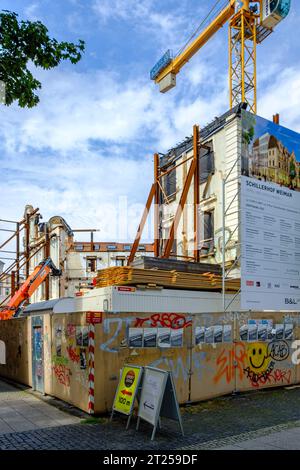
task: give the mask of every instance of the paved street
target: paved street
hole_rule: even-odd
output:
[[[300,450],[300,421],[299,426],[295,427],[288,428],[279,432],[274,432],[269,434],[263,435],[260,437],[252,439],[246,439],[244,441],[242,436],[236,436],[236,444],[230,444],[223,447],[219,447],[219,449],[224,450],[296,450]]]
[[[33,395],[17,388],[0,380],[0,436],[8,433],[21,432],[43,428],[74,424],[78,423],[80,419],[63,412],[37,398]]]
[[[186,435],[181,437],[177,422],[163,420],[162,430],[158,432],[154,442],[150,442],[151,426],[142,422],[139,431],[135,431],[135,419],[131,425],[129,430],[125,432],[125,419],[119,415],[110,423],[108,417],[93,418],[49,397],[42,400],[28,391],[19,389],[0,380],[0,449],[40,449],[135,450],[139,449],[156,450],[164,450],[187,449],[191,450],[214,449],[234,450],[251,449],[266,449],[270,450],[287,449],[300,449],[300,388],[283,389],[260,391],[234,396],[220,398],[195,405],[180,408]],[[48,403],[55,403],[54,407]]]

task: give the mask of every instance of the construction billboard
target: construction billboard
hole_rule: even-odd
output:
[[[300,310],[300,134],[292,131],[279,125],[244,111],[242,115],[242,153],[241,206],[241,305],[243,309],[258,310]]]

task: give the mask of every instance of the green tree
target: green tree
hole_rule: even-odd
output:
[[[16,100],[20,107],[26,107],[30,108],[35,106],[39,103],[39,98],[35,92],[43,86],[32,74],[28,67],[32,63],[37,67],[41,67],[46,70],[53,68],[59,65],[62,60],[70,60],[71,64],[76,64],[81,58],[85,48],[84,41],[79,40],[77,44],[66,42],[59,42],[55,39],[49,37],[47,27],[39,21],[32,22],[28,21],[20,21],[16,13],[5,10],[0,12],[0,79],[5,83],[6,91],[6,105],[10,105]]]
[[[243,132],[243,141],[249,146],[253,139],[255,134],[255,130],[253,126],[251,126],[248,130]]]

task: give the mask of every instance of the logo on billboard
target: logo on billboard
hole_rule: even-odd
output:
[[[256,282],[256,287],[261,287],[261,282],[259,281]]]
[[[290,305],[297,305],[297,303],[296,299],[292,298],[285,298],[285,304]]]
[[[247,286],[252,287],[254,286],[254,281],[247,280],[246,283]]]

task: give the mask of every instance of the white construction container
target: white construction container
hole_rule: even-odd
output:
[[[60,299],[53,307],[53,313],[64,313],[88,311],[94,311],[114,313],[128,312],[137,313],[149,312],[152,313],[198,313],[223,312],[222,294],[217,292],[164,289],[158,290],[142,289],[126,286],[122,287],[114,286],[103,288],[96,288],[80,297]],[[231,311],[240,311],[240,296],[226,295],[226,302],[227,306],[232,301],[230,308]]]

